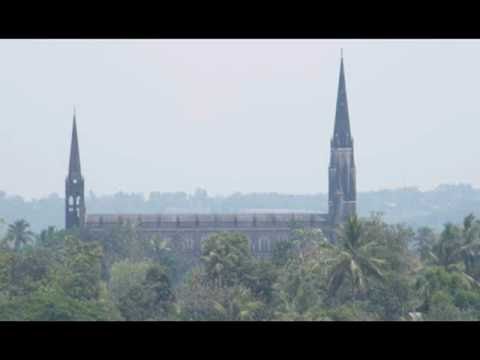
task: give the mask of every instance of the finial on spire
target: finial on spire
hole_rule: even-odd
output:
[[[343,48],[341,48],[341,59],[343,59]]]
[[[76,116],[76,108],[74,104],[73,109],[73,115],[75,119]]]

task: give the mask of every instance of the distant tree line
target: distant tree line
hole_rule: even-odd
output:
[[[237,193],[227,196],[210,196],[204,189],[198,189],[192,195],[184,192],[168,193],[152,192],[148,197],[138,193],[118,193],[111,195],[96,195],[91,191],[86,198],[88,213],[146,213],[169,212],[212,212],[271,211],[297,211],[326,212],[328,199],[326,194],[294,195],[271,193],[253,193],[247,194]],[[459,185],[442,185],[431,191],[421,191],[416,188],[408,188],[367,192],[359,192],[358,197],[358,211],[360,216],[367,216],[373,212],[381,212],[386,223],[404,223],[416,228],[420,226],[429,226],[439,231],[445,222],[460,222],[464,214],[472,212],[476,214],[480,206],[480,189],[474,189],[471,185],[461,184]],[[39,231],[51,225],[60,228],[64,226],[64,199],[55,193],[45,198],[28,201],[19,196],[8,195],[0,191],[0,216],[9,223],[19,218],[23,218],[31,224],[32,230]]]

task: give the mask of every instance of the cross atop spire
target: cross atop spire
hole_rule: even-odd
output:
[[[76,116],[75,109],[74,107],[73,120],[73,126],[71,142],[70,160],[69,165],[69,176],[81,176],[80,158],[77,132],[76,121]]]
[[[343,53],[343,49],[341,49],[341,59],[339,79],[335,120],[333,140],[333,145],[336,147],[351,147],[352,143],[349,120],[348,104],[347,99],[345,77],[344,70]]]

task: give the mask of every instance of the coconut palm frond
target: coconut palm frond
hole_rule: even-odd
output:
[[[350,273],[351,279],[352,277],[353,288],[363,290],[365,287],[363,276],[363,274],[360,268],[356,262],[355,260],[351,259],[350,262],[350,268],[349,266]]]
[[[327,287],[328,296],[331,297],[335,296],[336,293],[342,284],[345,278],[345,275],[347,271],[348,267],[349,264],[347,260],[345,260],[337,265],[333,270],[329,277],[329,279]]]
[[[378,259],[368,259],[361,257],[360,256],[357,260],[361,265],[362,268],[365,273],[374,278],[382,282],[385,280],[384,274],[382,272],[375,264],[376,261],[377,263],[382,260]]]

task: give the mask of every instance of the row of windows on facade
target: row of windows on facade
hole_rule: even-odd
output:
[[[275,241],[270,238],[261,238],[259,239],[249,240],[249,246],[253,252],[270,252]],[[186,239],[180,243],[180,247],[182,251],[193,250],[200,250],[200,243],[195,241],[194,239]]]

